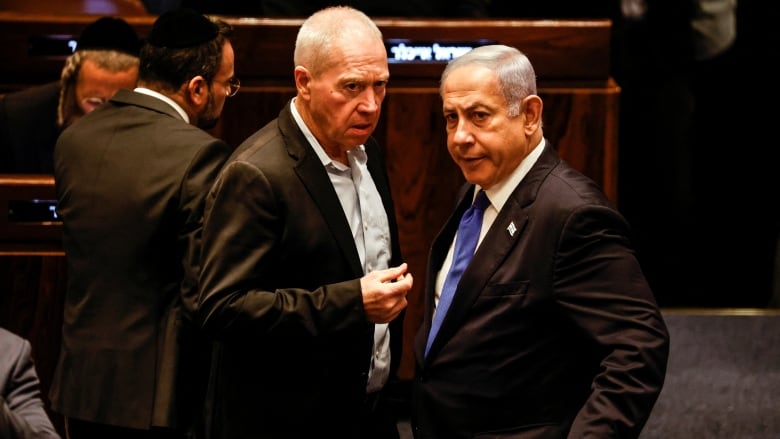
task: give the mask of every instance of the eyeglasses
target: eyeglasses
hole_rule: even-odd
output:
[[[240,87],[241,86],[240,81],[237,77],[233,76],[228,81],[226,92],[226,96],[228,97],[232,97],[236,95]]]

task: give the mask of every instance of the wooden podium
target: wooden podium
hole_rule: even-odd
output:
[[[422,291],[429,245],[453,207],[457,189],[464,180],[448,154],[437,82],[447,60],[397,59],[393,58],[407,48],[460,47],[493,43],[512,45],[526,53],[535,67],[544,104],[544,134],[557,148],[563,158],[600,184],[609,198],[617,203],[617,141],[619,88],[609,75],[611,21],[607,20],[420,20],[376,18],[388,45],[391,77],[375,137],[383,144],[396,207],[402,250],[416,281],[408,300],[401,379],[413,378],[412,339],[422,320]],[[235,27],[236,74],[243,82],[239,94],[226,102],[224,113],[213,133],[235,146],[274,117],[295,92],[292,78],[294,41],[302,19],[283,19],[223,17]],[[58,41],[74,37],[97,17],[86,15],[40,15],[0,12],[0,58],[7,61],[0,65],[0,93],[57,79],[66,54],[56,53]],[[20,278],[18,260],[12,270],[5,268],[11,256],[3,256],[2,285],[13,283],[14,295],[26,299],[11,303],[1,301],[3,321],[23,309],[8,310],[7,306],[28,308],[42,301],[61,301],[64,287],[61,256],[43,248],[37,256],[20,255],[27,282],[12,282],[7,277]],[[59,318],[48,315],[23,326],[24,330],[50,340],[59,339]],[[47,384],[55,352],[42,352],[55,348],[36,339],[41,377]],[[124,17],[145,37],[155,17],[138,15]],[[59,309],[57,304],[49,304],[49,313]]]

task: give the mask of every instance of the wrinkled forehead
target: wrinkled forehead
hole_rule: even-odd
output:
[[[447,76],[443,78],[440,89],[442,98],[445,98],[446,95],[467,93],[471,92],[494,93],[498,92],[498,82],[496,74],[490,69],[484,66],[476,64],[470,64],[461,66],[449,71]]]
[[[341,43],[335,46],[328,63],[322,70],[323,72],[334,71],[344,74],[349,74],[364,77],[370,76],[379,79],[387,80],[389,77],[389,71],[387,53],[384,44],[381,40],[372,39],[363,42],[363,44],[355,44],[355,41],[345,40]]]

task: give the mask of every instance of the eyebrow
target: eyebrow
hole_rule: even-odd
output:
[[[472,103],[463,109],[466,113],[475,111],[476,110],[482,108],[487,108],[484,104],[480,103]],[[445,104],[443,106],[443,110],[446,111],[454,111],[454,109],[458,106],[449,105],[451,106],[449,106]]]

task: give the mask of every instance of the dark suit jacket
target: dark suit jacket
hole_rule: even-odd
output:
[[[39,379],[35,367],[30,343],[23,338],[0,327],[0,439],[22,439],[27,438],[60,439],[45,410],[41,392]]]
[[[416,438],[439,438],[506,437],[527,439],[637,437],[660,392],[665,374],[669,343],[667,329],[629,241],[629,226],[593,183],[561,160],[548,143],[538,161],[510,196],[481,243],[460,282],[451,306],[426,359],[423,353],[431,322],[435,280],[464,211],[472,199],[473,186],[467,184],[459,205],[431,246],[425,293],[425,317],[414,343],[416,363],[412,417]]]
[[[63,132],[55,149],[55,184],[59,202],[58,211],[63,221],[63,240],[68,270],[61,353],[50,392],[53,408],[64,415],[88,421],[142,429],[152,426],[175,426],[181,424],[184,409],[188,404],[203,405],[189,393],[207,380],[201,375],[196,383],[188,382],[185,375],[196,372],[202,364],[189,359],[195,336],[187,311],[192,310],[196,299],[197,252],[205,197],[216,174],[231,152],[228,145],[185,121],[169,105],[153,97],[121,89],[108,104],[88,114]]]
[[[6,94],[0,100],[0,173],[39,173],[50,174],[54,171],[52,154],[60,130],[57,124],[57,116],[60,88],[59,80],[50,83]]]
[[[200,308],[203,326],[221,340],[221,350],[216,372],[214,433],[217,438],[268,438],[355,437],[354,432],[364,395],[371,354],[373,327],[365,318],[359,278],[364,274],[347,219],[324,166],[295,123],[288,102],[276,119],[247,139],[226,164],[209,196],[204,226]],[[371,138],[366,144],[369,170],[382,198],[391,229],[392,265],[400,263],[401,257],[389,185],[376,142]],[[402,315],[391,324],[393,376],[400,359]]]

